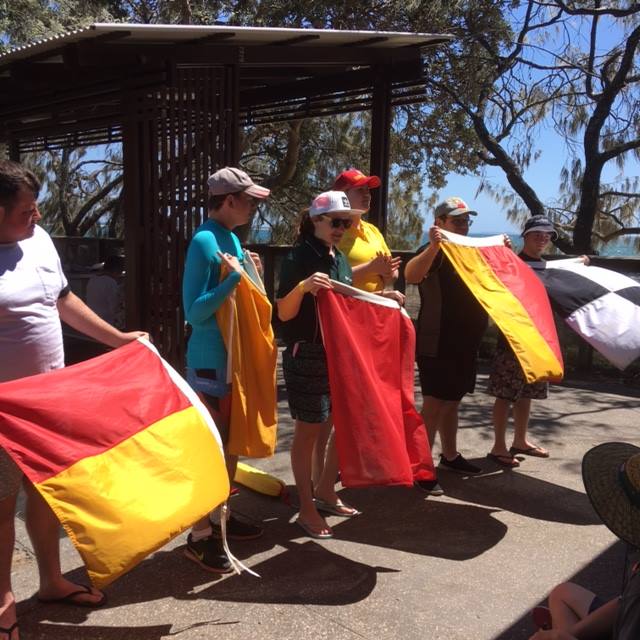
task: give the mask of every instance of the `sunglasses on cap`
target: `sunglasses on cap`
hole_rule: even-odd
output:
[[[335,229],[342,227],[346,230],[350,228],[353,222],[351,218],[332,218],[322,214],[322,218],[328,219],[331,227]]]

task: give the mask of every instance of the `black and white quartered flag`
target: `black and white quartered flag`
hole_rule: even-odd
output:
[[[640,356],[640,284],[627,276],[608,269],[584,265],[580,259],[570,259],[545,262],[528,262],[543,282],[555,311],[562,317],[569,326],[615,366],[623,370]]]

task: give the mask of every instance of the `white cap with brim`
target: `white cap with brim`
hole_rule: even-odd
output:
[[[366,212],[363,210],[352,209],[347,195],[341,191],[328,191],[320,194],[313,200],[308,214],[312,217],[332,213],[344,213],[350,215],[361,215]]]
[[[243,192],[255,198],[264,199],[270,195],[270,190],[255,183],[246,172],[234,167],[225,167],[215,172],[209,177],[207,182],[210,195],[222,195]]]

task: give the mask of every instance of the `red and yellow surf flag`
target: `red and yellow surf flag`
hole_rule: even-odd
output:
[[[99,588],[109,584],[225,500],[230,491],[219,434],[209,414],[185,381],[162,359],[148,342],[140,340],[98,357],[64,369],[0,384],[0,443],[50,505],[85,562],[92,583]]]
[[[514,352],[521,366],[527,383],[544,380],[559,381],[563,375],[563,362],[552,312],[546,290],[534,273],[512,250],[504,245],[503,235],[482,238],[462,236],[441,230],[445,240],[440,247],[473,295],[484,308],[504,335]]]
[[[245,270],[235,292],[225,300],[216,313],[216,318],[227,350],[228,380],[231,384],[231,408],[229,438],[226,448],[230,454],[255,458],[269,457],[274,453],[276,444],[277,416],[276,375],[277,348],[271,323],[272,307],[267,297],[258,274],[251,268],[253,264],[249,258],[245,258]],[[222,277],[226,273],[223,267]]]

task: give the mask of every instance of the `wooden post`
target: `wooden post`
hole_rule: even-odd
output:
[[[369,214],[369,221],[376,225],[382,233],[386,234],[387,222],[387,208],[389,188],[389,167],[390,141],[392,118],[390,70],[386,65],[377,68],[376,78],[373,88],[373,102],[371,120],[371,141],[370,174],[379,176],[381,180],[381,187],[372,191],[371,210]]]

